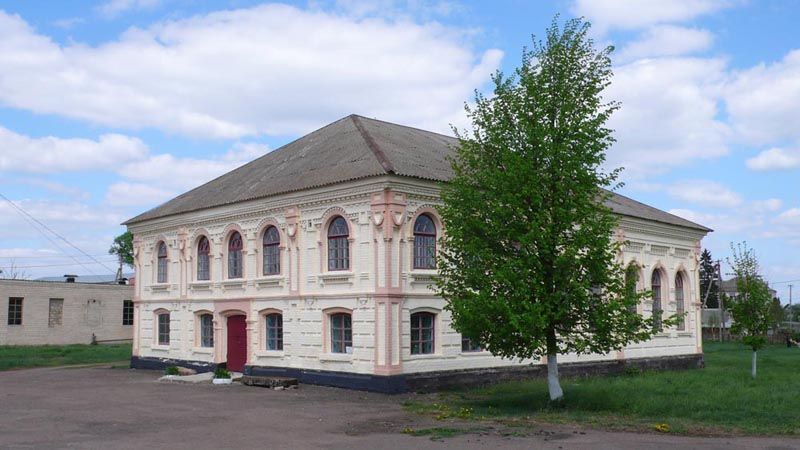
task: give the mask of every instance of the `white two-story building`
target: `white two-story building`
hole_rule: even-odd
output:
[[[434,256],[438,239],[445,231],[437,213],[440,185],[453,175],[447,158],[458,141],[448,136],[353,115],[337,121],[126,222],[134,237],[135,271],[133,368],[159,368],[176,363],[209,371],[218,365],[251,374],[292,376],[305,382],[390,392],[429,389],[457,383],[478,382],[532,375],[542,370],[542,362],[499,359],[453,331],[445,304],[429,287],[436,272]],[[639,305],[641,315],[663,310],[664,314],[685,313],[683,324],[662,330],[653,339],[606,355],[562,355],[562,372],[614,371],[631,364],[650,367],[690,367],[702,364],[698,286],[698,259],[701,240],[710,229],[616,194],[608,204],[621,217],[617,239],[626,242],[620,262],[634,265],[641,289],[654,289],[654,298]]]

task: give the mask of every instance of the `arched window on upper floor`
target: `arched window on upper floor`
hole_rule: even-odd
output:
[[[349,241],[349,229],[344,218],[339,215],[331,221],[327,231],[328,265],[328,270],[332,271],[337,270],[349,270],[350,266]]]
[[[436,227],[432,218],[427,214],[420,214],[417,218],[414,224],[413,235],[414,233],[414,263],[413,267],[416,269],[436,269]]]
[[[228,247],[228,278],[242,278],[243,274],[243,243],[241,235],[239,232],[234,232],[229,236]]]

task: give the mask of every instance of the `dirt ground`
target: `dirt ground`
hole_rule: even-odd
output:
[[[537,449],[659,449],[663,448],[754,449],[800,449],[800,440],[784,438],[702,438],[652,434],[612,433],[576,427],[548,426],[526,431],[524,436],[508,436],[508,430],[497,427],[435,440],[425,436],[412,436],[402,432],[407,428],[419,430],[435,427],[474,428],[475,423],[445,423],[405,412],[402,407],[403,396],[391,396],[304,385],[296,390],[277,391],[235,384],[230,386],[168,384],[156,382],[161,373],[103,367],[53,368],[0,372],[0,449],[81,448],[144,448],[197,449],[213,448],[328,449],[426,449],[455,448],[462,450],[483,448],[502,449],[520,448]]]

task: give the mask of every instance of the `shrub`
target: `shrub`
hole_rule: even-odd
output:
[[[226,379],[230,379],[231,375],[229,371],[224,368],[219,367],[215,370],[214,374],[214,378]]]
[[[166,375],[179,375],[179,370],[177,366],[168,366],[165,370]]]

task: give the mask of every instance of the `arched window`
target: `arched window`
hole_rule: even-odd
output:
[[[639,268],[636,263],[632,263],[628,265],[625,271],[625,292],[628,297],[634,297],[637,293],[637,289],[639,278]],[[636,312],[636,303],[629,306],[631,312]]]
[[[663,313],[662,304],[662,297],[661,274],[659,270],[655,270],[652,275],[651,282],[651,286],[653,302],[652,306],[653,322],[654,330],[659,332],[663,330],[662,323],[662,317]]]
[[[161,312],[156,315],[157,321],[157,345],[169,345],[170,341],[170,312]]]
[[[330,327],[331,349],[331,353],[352,353],[352,321],[351,314],[347,313],[336,313],[330,315]]]
[[[272,313],[265,316],[266,328],[266,349],[269,350],[279,351],[283,350],[283,333],[282,314],[278,313]]]
[[[350,266],[349,245],[349,230],[344,217],[338,216],[329,225],[327,238],[328,246],[328,270],[349,270]]]
[[[685,310],[684,293],[684,289],[683,274],[680,272],[678,272],[675,279],[675,289],[676,309],[676,313],[678,316],[678,321],[677,328],[680,332],[685,330],[685,323],[684,314]]]
[[[422,354],[430,354],[434,353],[435,346],[434,337],[434,330],[435,314],[428,312],[411,313],[411,355]]]
[[[197,280],[210,280],[210,265],[209,261],[210,247],[209,240],[204,236],[198,241],[197,254]]]
[[[230,235],[228,246],[228,278],[241,278],[243,275],[243,254],[242,256],[243,242],[240,233],[235,232]]]
[[[280,236],[276,226],[269,226],[266,230],[263,236],[263,275],[276,275],[280,273]]]
[[[417,217],[414,226],[414,269],[434,269],[436,266],[436,227],[431,217],[426,214],[422,214]]]
[[[214,347],[214,341],[213,318],[212,314],[205,313],[205,314],[200,315],[200,343],[201,347]]]
[[[165,242],[161,241],[158,245],[157,252],[157,283],[166,283],[168,279],[167,275],[168,275],[167,247]]]

